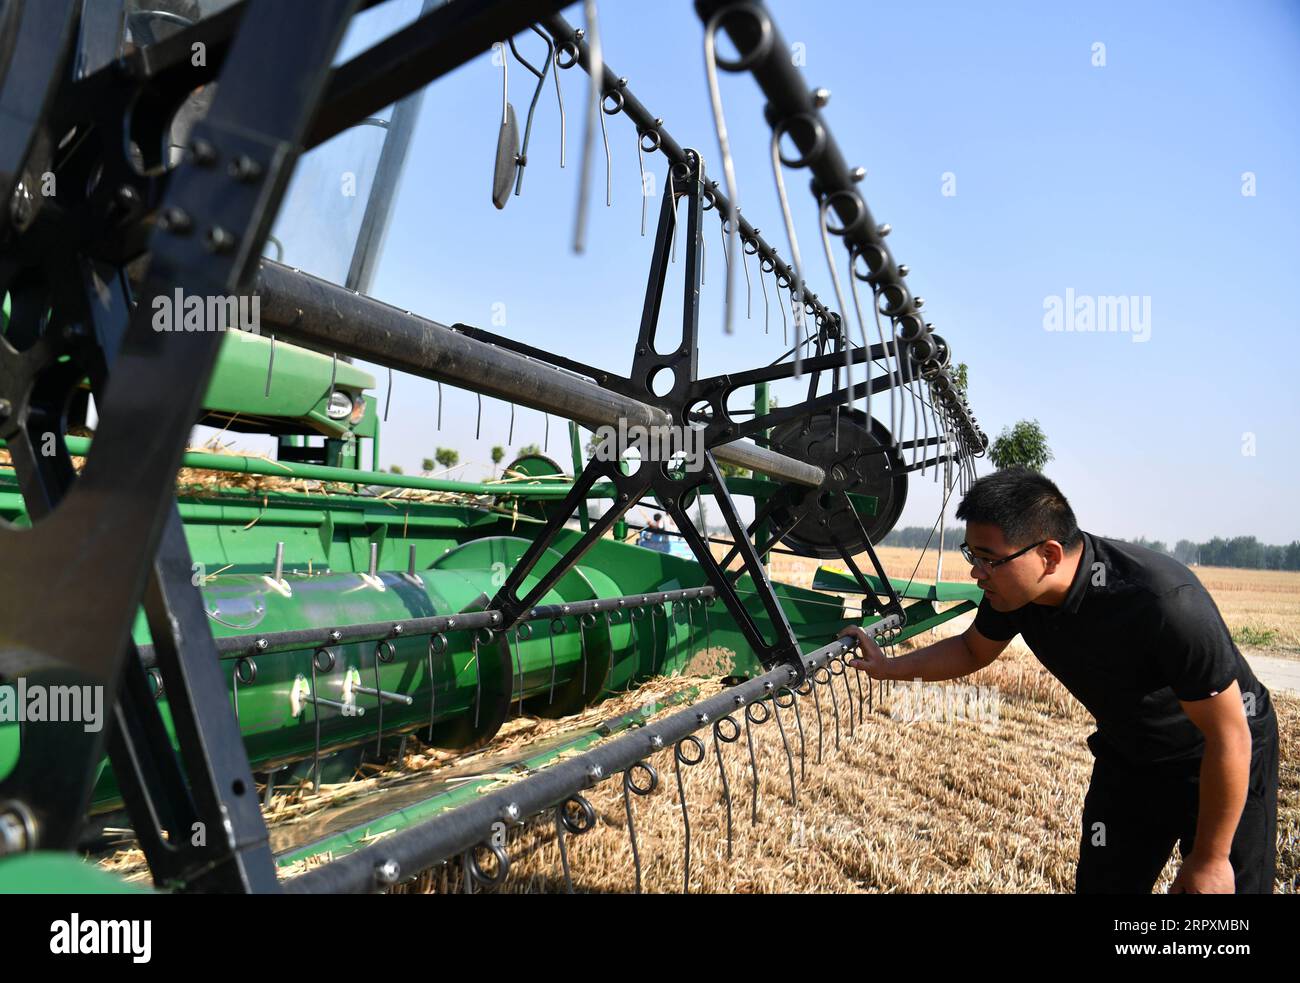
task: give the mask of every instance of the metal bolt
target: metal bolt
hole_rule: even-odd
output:
[[[216,160],[217,154],[215,147],[208,141],[203,139],[197,139],[192,142],[191,147],[192,155],[194,163],[201,166],[209,166]]]
[[[167,232],[178,235],[184,235],[191,230],[192,225],[189,215],[183,210],[174,206],[164,210],[159,221],[160,227]]]
[[[329,638],[331,641],[336,643],[340,641],[342,637],[341,631],[337,630],[331,630],[329,634]]]
[[[12,404],[8,399],[0,398],[0,420],[8,419],[12,412]]]
[[[861,182],[867,175],[867,170],[863,167],[860,166],[853,169],[850,174],[852,180],[856,183]]]
[[[214,226],[208,232],[206,238],[207,249],[215,253],[224,253],[233,248],[236,242],[235,236],[220,226]]]
[[[506,818],[516,822],[519,820],[521,812],[519,806],[515,803],[512,802],[507,804],[503,811]]]
[[[254,647],[259,651],[265,651],[269,646],[269,642],[264,638],[259,638],[254,642]]]
[[[250,157],[246,155],[240,155],[230,163],[228,171],[231,176],[241,182],[249,183],[257,180],[262,175],[262,166]]]
[[[883,238],[888,236],[892,230],[892,227],[887,223],[883,223],[878,226],[878,235]]]
[[[830,90],[825,88],[817,88],[812,94],[812,98],[814,105],[818,108],[823,108],[829,103],[831,96]]]
[[[7,802],[0,806],[0,856],[25,852],[34,848],[36,844],[34,819],[24,805],[17,802]]]

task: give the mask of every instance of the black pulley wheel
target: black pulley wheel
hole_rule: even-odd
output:
[[[843,547],[852,555],[864,551],[868,541],[875,545],[895,526],[906,503],[907,487],[905,464],[891,444],[888,428],[873,418],[868,431],[865,413],[840,409],[838,415],[838,441],[831,411],[787,422],[771,430],[771,449],[822,468],[827,476],[821,487],[788,497],[788,502],[774,509],[772,520],[776,528],[788,523],[797,512],[803,517],[781,540],[787,547],[802,555],[820,558],[839,558]],[[866,533],[865,540],[846,503],[845,493],[876,497],[878,505],[874,516],[858,508],[858,516]]]

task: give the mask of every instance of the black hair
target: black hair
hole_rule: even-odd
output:
[[[654,519],[658,519],[662,518],[662,513],[655,512],[653,516]]]
[[[1057,486],[1042,474],[1022,467],[1014,467],[993,472],[975,481],[956,510],[956,517],[970,522],[988,523],[998,527],[1009,545],[1017,547],[1043,540],[1057,540],[1067,552],[1083,540],[1073,510]]]

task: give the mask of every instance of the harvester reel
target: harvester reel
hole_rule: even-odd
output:
[[[892,446],[888,428],[873,418],[868,431],[865,412],[841,410],[837,413],[822,413],[773,428],[771,436],[772,449],[823,468],[827,477],[819,489],[800,489],[802,496],[776,505],[771,518],[779,529],[793,522],[798,512],[803,513],[792,529],[782,537],[783,544],[803,556],[840,559],[843,548],[854,554],[865,551],[894,527],[907,501],[907,476],[898,450]],[[874,516],[851,508],[845,494],[876,497],[877,507]]]

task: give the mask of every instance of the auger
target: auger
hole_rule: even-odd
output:
[[[581,30],[569,25],[555,0],[449,0],[336,66],[343,31],[369,1],[318,0],[309,19],[276,0],[236,1],[197,21],[103,1],[92,16],[79,0],[9,0],[0,73],[0,431],[12,470],[0,470],[0,693],[94,686],[112,713],[100,731],[74,720],[0,720],[0,883],[40,878],[78,886],[107,829],[130,827],[159,889],[234,892],[372,891],[455,863],[465,889],[501,886],[522,831],[539,816],[559,847],[569,889],[568,841],[598,822],[584,791],[620,774],[637,891],[642,885],[632,800],[654,793],[670,754],[686,832],[684,890],[691,889],[687,772],[705,761],[708,732],[733,823],[724,747],[746,738],[751,825],[760,821],[759,770],[751,728],[776,723],[794,810],[817,725],[815,761],[868,726],[875,688],[845,666],[853,644],[835,632],[860,621],[890,645],[974,608],[975,588],[890,579],[874,548],[903,512],[910,473],[942,470],[945,496],[969,480],[988,443],[951,371],[951,347],[932,330],[859,189],[866,171],[848,166],[821,112],[830,93],[807,89],[764,5],[697,0],[724,191],[699,150],[680,144],[610,65],[591,0]],[[564,132],[563,74],[586,73],[574,246],[583,249],[596,126],[606,148],[606,203],[611,202],[610,133],[623,115],[636,133],[640,174],[662,165],[662,195],[641,314],[625,375],[464,323],[445,324],[368,296],[421,90],[456,67],[494,51],[502,66],[502,110],[490,198],[499,210],[520,194],[538,102],[552,72]],[[545,454],[524,454],[488,483],[380,473],[378,447],[396,370],[421,377],[446,386],[509,403],[535,412],[569,421],[573,476]],[[337,283],[287,265],[294,244],[270,235],[298,158],[351,127],[382,128],[385,144],[349,270]],[[427,781],[307,828],[270,829],[263,808],[278,788],[332,784],[362,759],[401,761],[408,739],[478,758],[456,782]],[[738,335],[738,276],[746,280],[746,321],[753,313],[749,257],[754,259],[769,334],[769,276],[788,351],[772,362],[701,376],[698,361],[709,213],[720,222],[725,335]],[[742,213],[718,73],[750,73],[767,99],[765,118],[789,262]],[[725,688],[705,698],[684,690],[526,752],[494,757],[493,739],[512,717],[567,718],[716,651],[726,652]],[[836,311],[809,289],[783,173],[808,169]],[[156,330],[158,302],[184,309],[188,299],[255,301],[261,330]],[[195,423],[276,436],[277,461],[185,449]],[[645,504],[671,517],[693,561],[625,543],[628,511]],[[843,562],[845,571],[821,568],[811,590],[772,580],[765,561],[774,550]],[[512,57],[535,78],[521,143],[507,84]],[[773,408],[769,384],[806,378],[805,398]],[[381,419],[373,378],[348,361],[362,358],[391,372]],[[578,426],[604,434],[606,451],[583,461]],[[541,37],[546,53],[531,63],[517,50],[516,35]],[[680,290],[681,324],[663,324],[664,291]],[[702,517],[706,499],[728,533],[715,538]],[[177,479],[179,468],[218,477],[199,488]],[[628,434],[648,435],[637,458],[627,456]],[[728,34],[737,56],[718,57],[718,31]],[[870,286],[874,342],[858,289]],[[753,498],[754,519],[743,520],[735,498]],[[296,863],[332,857],[290,877]]]

